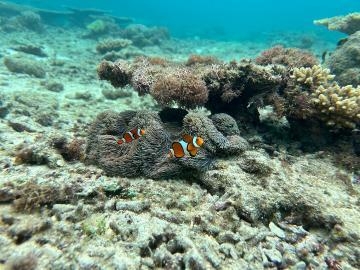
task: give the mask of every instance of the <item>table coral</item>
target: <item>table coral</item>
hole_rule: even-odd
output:
[[[356,12],[343,16],[337,16],[329,18],[326,18],[314,21],[314,24],[319,25],[326,26],[329,30],[333,31],[337,31],[350,35],[360,30],[360,12]]]

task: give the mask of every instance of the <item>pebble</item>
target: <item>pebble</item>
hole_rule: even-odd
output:
[[[293,269],[296,270],[294,269],[299,270],[306,270],[307,267],[305,262],[301,261],[297,263]]]
[[[270,231],[280,238],[283,239],[285,239],[286,235],[284,231],[272,222],[271,223],[270,221],[269,226]]]
[[[263,250],[265,254],[267,259],[271,262],[275,263],[276,265],[280,265],[282,262],[282,256],[281,254],[278,250],[274,249],[265,249]]]

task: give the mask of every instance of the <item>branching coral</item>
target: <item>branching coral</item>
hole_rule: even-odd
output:
[[[303,84],[311,88],[317,87],[323,84],[327,84],[330,81],[335,77],[334,75],[330,74],[330,70],[322,67],[321,65],[315,65],[311,67],[308,67],[294,68],[293,73],[290,77],[296,81],[296,83]]]
[[[356,87],[356,88],[350,85],[342,87],[335,83],[327,86],[320,85],[312,95],[313,97],[312,101],[315,105],[320,111],[321,115],[320,115],[326,122],[329,125],[337,127],[354,128],[360,123],[360,86]]]

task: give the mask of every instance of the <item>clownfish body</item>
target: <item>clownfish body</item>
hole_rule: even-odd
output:
[[[145,130],[143,129],[135,128],[125,133],[121,139],[117,139],[117,144],[121,145],[121,144],[125,143],[129,143],[139,138],[145,134]]]
[[[183,135],[183,139],[179,141],[173,142],[171,148],[169,152],[168,157],[171,158],[173,157],[180,158],[184,157],[188,155],[191,157],[195,157],[198,151],[198,149],[202,146],[204,142],[202,138],[197,136],[193,136],[186,134],[187,135]]]

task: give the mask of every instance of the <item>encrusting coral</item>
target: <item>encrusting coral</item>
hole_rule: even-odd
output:
[[[360,12],[354,12],[356,13],[351,13],[345,16],[336,16],[334,17],[317,20],[316,19],[313,24],[320,25],[327,27],[329,30],[334,31],[338,31],[346,34],[351,35],[360,30]]]

